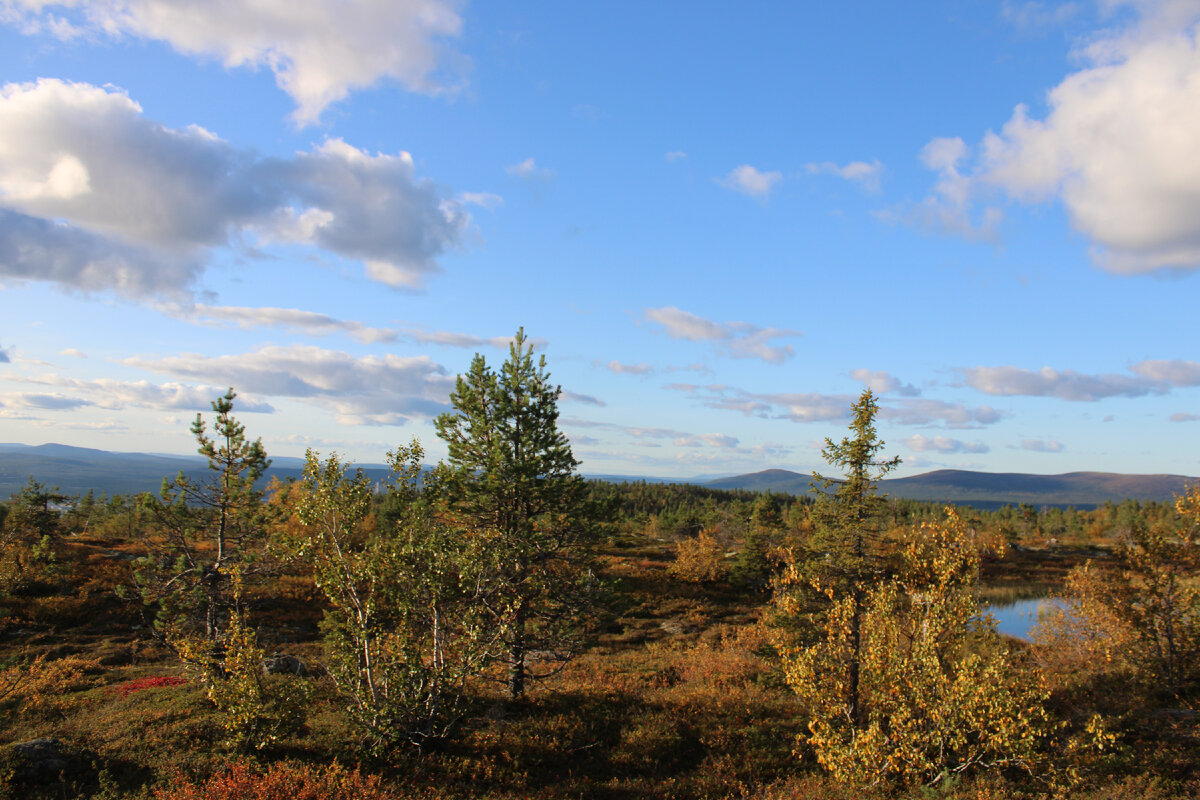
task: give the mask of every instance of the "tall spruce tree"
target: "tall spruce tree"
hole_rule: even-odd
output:
[[[596,534],[585,485],[567,439],[557,428],[559,387],[550,383],[543,356],[536,361],[522,328],[511,342],[509,357],[497,374],[478,353],[466,375],[459,375],[451,400],[454,410],[436,418],[437,433],[448,445],[448,463],[430,484],[459,523],[489,544],[478,549],[487,561],[478,565],[483,596],[501,632],[509,693],[514,700],[524,695],[528,679],[542,677],[528,669],[527,658],[532,651],[560,663],[569,657],[578,643],[580,609],[589,594],[588,546]]]
[[[887,503],[876,492],[878,481],[901,463],[899,457],[879,459],[884,444],[873,425],[879,409],[873,391],[866,389],[851,409],[850,435],[836,443],[827,438],[821,454],[830,465],[842,471],[842,478],[830,478],[814,472],[812,484],[817,496],[812,515],[817,527],[809,544],[810,562],[820,574],[821,581],[832,595],[848,596],[850,600],[849,634],[851,651],[849,660],[846,704],[852,721],[860,718],[860,673],[864,600],[868,588],[879,580],[878,537],[880,520]]]

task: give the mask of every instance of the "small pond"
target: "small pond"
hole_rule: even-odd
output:
[[[1028,640],[1043,608],[1055,605],[1059,602],[1051,598],[1035,598],[1016,601],[1009,604],[989,604],[983,609],[997,619],[999,633],[1018,638]]]

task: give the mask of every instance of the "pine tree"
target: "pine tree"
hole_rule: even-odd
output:
[[[522,328],[511,343],[509,358],[496,374],[477,353],[467,374],[460,375],[450,399],[455,410],[436,418],[437,433],[447,443],[449,464],[432,483],[450,511],[476,536],[488,539],[487,563],[481,565],[485,599],[501,631],[508,670],[508,688],[513,700],[522,696],[529,678],[538,678],[527,669],[527,655],[535,649],[565,662],[577,642],[579,606],[588,596],[587,546],[596,535],[585,487],[567,439],[557,428],[559,387],[550,383],[544,356],[535,361]]]
[[[233,566],[245,560],[248,543],[264,534],[266,509],[263,504],[263,492],[255,486],[270,464],[260,439],[248,442],[244,426],[232,416],[236,394],[232,388],[211,404],[216,416],[211,437],[200,413],[190,428],[199,446],[197,451],[208,459],[209,476],[199,481],[180,472],[173,482],[164,480],[160,498],[150,498],[151,508],[167,536],[167,546],[146,559],[137,575],[146,601],[160,604],[160,624],[176,625],[195,615],[203,619],[205,639],[216,642],[220,637],[220,627],[227,614],[227,590]]]

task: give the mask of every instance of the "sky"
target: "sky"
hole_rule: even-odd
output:
[[[1053,474],[1079,470],[1200,475],[1200,366],[1196,320],[1200,258],[1200,2],[1179,0],[842,2],[479,2],[441,0],[0,0],[0,441],[160,453],[195,452],[188,424],[230,386],[237,390],[236,415],[273,456],[302,456],[307,448],[370,464],[417,436],[432,462],[446,456],[432,424],[476,352],[498,368],[522,326],[561,388],[559,421],[585,474],[677,477],[823,468],[822,442],[845,435],[849,407],[867,387],[879,395],[879,433],[906,476],[940,468]]]

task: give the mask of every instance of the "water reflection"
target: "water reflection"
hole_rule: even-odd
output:
[[[1012,637],[1028,640],[1043,608],[1058,605],[1058,601],[1051,598],[1036,598],[1021,600],[1007,604],[988,604],[984,610],[996,618],[999,632]]]

